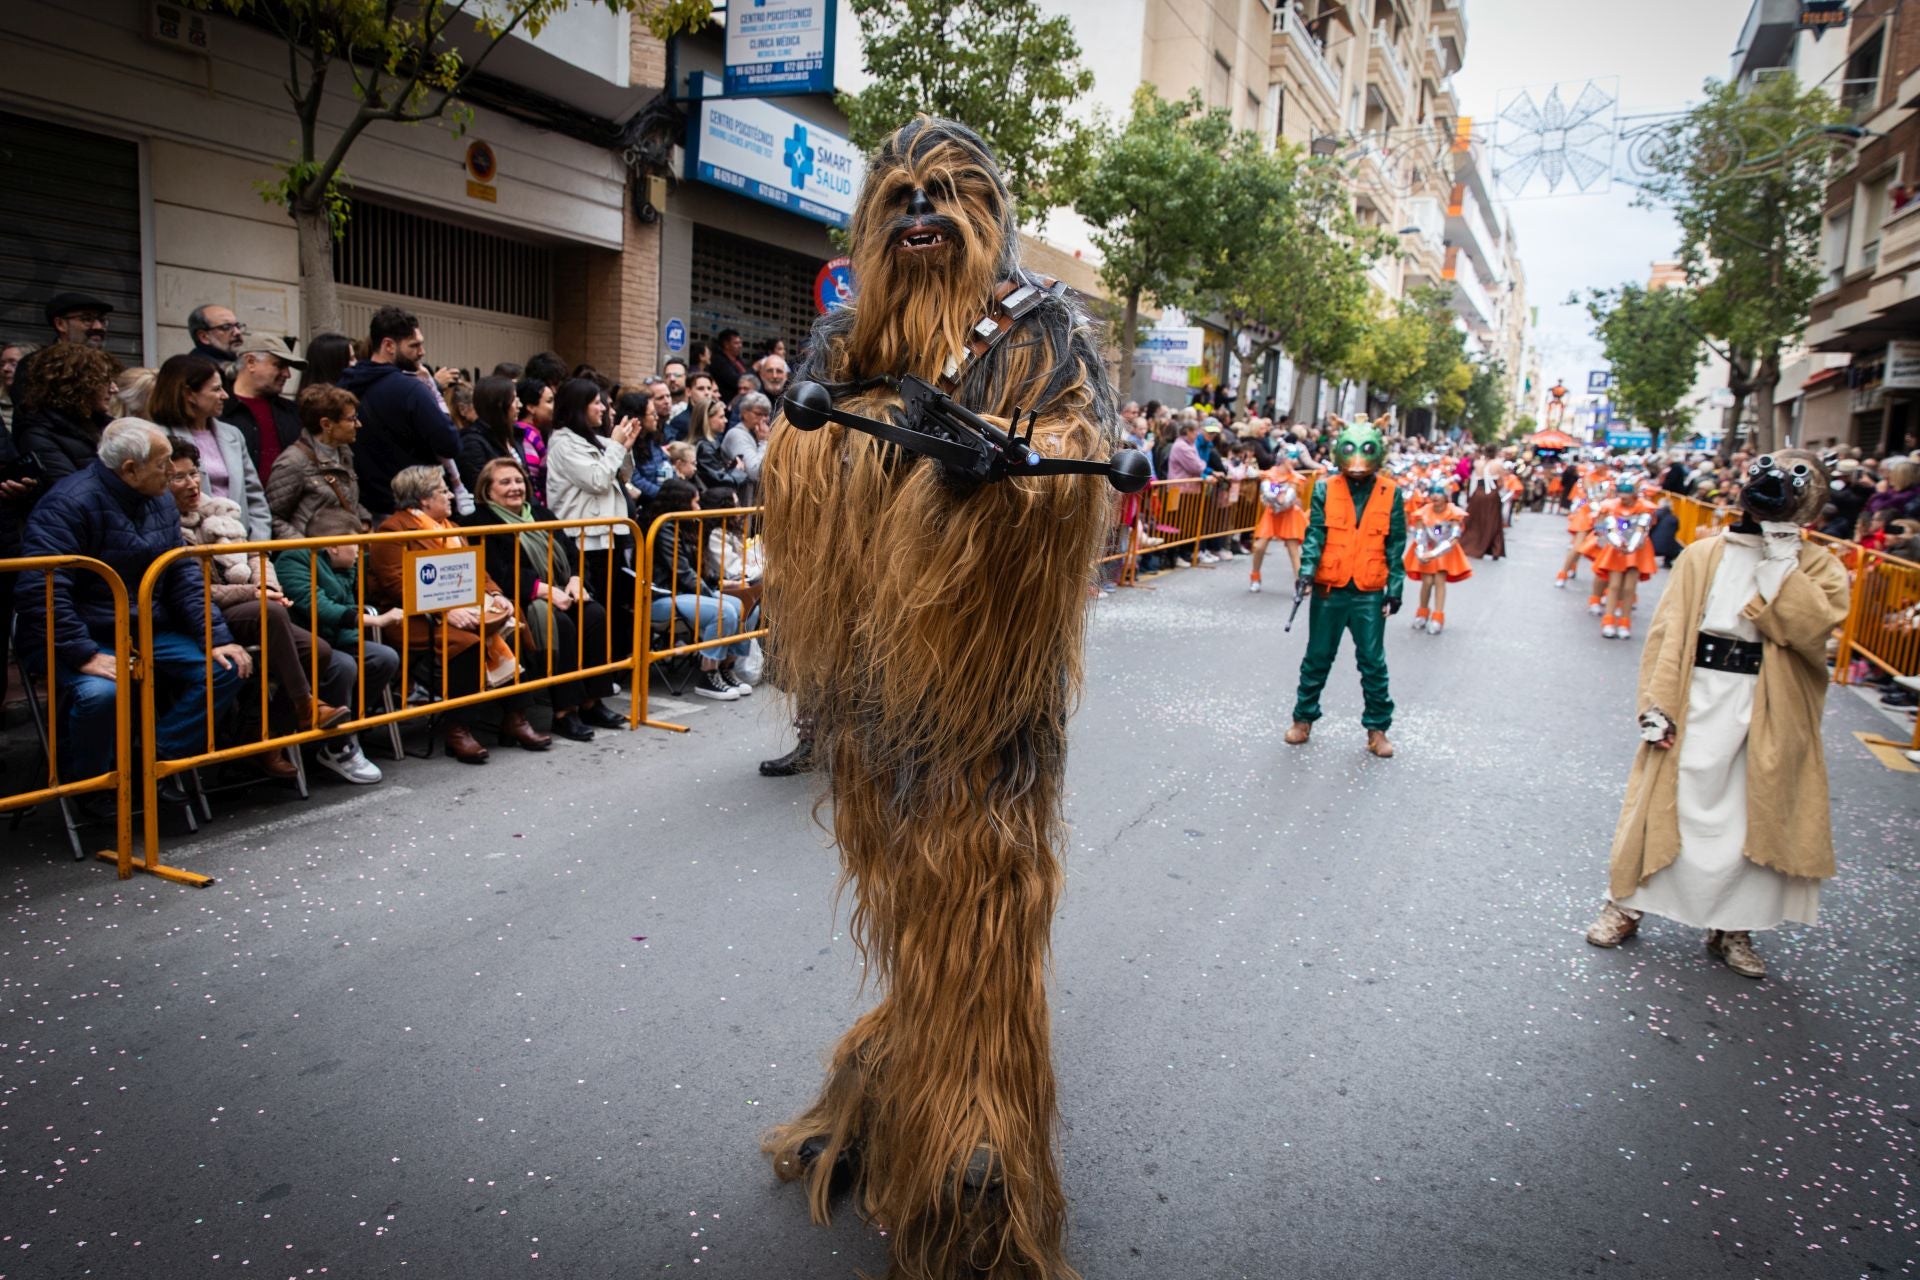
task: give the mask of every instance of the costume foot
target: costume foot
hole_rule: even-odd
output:
[[[1757,979],[1765,977],[1766,969],[1764,961],[1753,948],[1749,931],[1731,931],[1709,930],[1706,946],[1733,971],[1745,977]]]
[[[1306,743],[1309,739],[1312,727],[1311,722],[1301,722],[1295,721],[1285,735],[1283,740],[1289,745],[1301,745]]]
[[[1394,748],[1383,730],[1374,729],[1368,731],[1367,740],[1367,750],[1373,755],[1380,758],[1391,758],[1394,754]]]
[[[782,756],[760,762],[759,771],[762,776],[783,777],[809,772],[814,768],[813,740],[802,738],[792,750]]]
[[[843,1147],[835,1157],[829,1183],[829,1195],[840,1196],[851,1188],[857,1177],[860,1157],[859,1144],[855,1142]],[[811,1170],[830,1142],[830,1135],[818,1134],[803,1140],[796,1151],[803,1177]]]
[[[1609,901],[1604,905],[1594,923],[1590,925],[1585,935],[1587,941],[1596,947],[1614,948],[1636,934],[1640,921],[1640,912],[1630,913]]]

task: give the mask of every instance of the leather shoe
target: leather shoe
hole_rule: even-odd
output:
[[[1312,728],[1312,723],[1295,721],[1284,736],[1284,742],[1290,745],[1303,745],[1309,740]]]
[[[285,748],[279,748],[254,757],[255,764],[264,774],[277,780],[290,781],[296,778],[297,772]]]
[[[594,730],[585,724],[578,713],[570,712],[553,716],[552,723],[553,733],[570,741],[583,742],[592,741],[595,735]]]
[[[489,758],[489,750],[479,742],[464,723],[450,722],[443,729],[443,739],[447,752],[453,758],[465,764],[484,764]]]
[[[515,745],[530,751],[544,751],[550,749],[552,742],[551,736],[537,731],[527,720],[524,713],[515,710],[504,712],[501,718],[499,733],[500,744],[504,746]]]
[[[302,709],[298,719],[299,728],[303,731],[329,728],[349,718],[352,714],[351,708],[335,706],[317,700]]]
[[[1383,730],[1368,729],[1366,748],[1371,754],[1379,758],[1391,758],[1394,754],[1394,749]]]
[[[611,710],[603,703],[597,703],[589,707],[584,707],[577,713],[580,720],[589,726],[611,730],[625,730],[628,726],[627,718]]]

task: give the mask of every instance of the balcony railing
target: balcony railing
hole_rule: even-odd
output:
[[[1372,34],[1372,48],[1378,52],[1392,82],[1396,95],[1395,104],[1397,109],[1399,103],[1404,101],[1410,85],[1408,75],[1395,49],[1389,32],[1385,25],[1374,26]]]
[[[1291,46],[1295,47],[1337,107],[1340,99],[1340,86],[1339,79],[1326,57],[1324,42],[1310,32],[1293,3],[1283,0],[1274,13],[1274,32],[1287,38]]]

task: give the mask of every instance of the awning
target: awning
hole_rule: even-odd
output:
[[[1572,436],[1555,429],[1548,429],[1533,434],[1527,438],[1527,442],[1537,448],[1553,450],[1562,450],[1577,447],[1578,443]]]
[[[1801,394],[1840,384],[1848,370],[1845,366],[1822,369],[1802,381],[1800,390]]]

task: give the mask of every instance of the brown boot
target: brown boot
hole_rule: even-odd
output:
[[[1311,722],[1295,721],[1284,736],[1285,743],[1289,745],[1301,745],[1308,742],[1312,728]]]
[[[499,735],[500,744],[504,746],[513,745],[532,751],[546,751],[552,746],[552,736],[536,731],[521,711],[510,710],[503,713],[500,724]]]
[[[483,764],[489,759],[489,751],[474,736],[464,723],[448,721],[443,730],[443,739],[448,755],[462,763],[471,764]]]
[[[1394,748],[1388,739],[1384,730],[1370,729],[1367,736],[1367,750],[1376,757],[1383,758],[1392,758],[1394,754]]]
[[[1750,931],[1731,931],[1709,930],[1707,948],[1736,973],[1745,977],[1757,979],[1766,977],[1766,967],[1764,961],[1753,948]]]
[[[1640,925],[1640,913],[1627,911],[1610,901],[1605,903],[1595,921],[1586,932],[1585,938],[1591,945],[1604,948],[1616,947],[1635,935]]]

